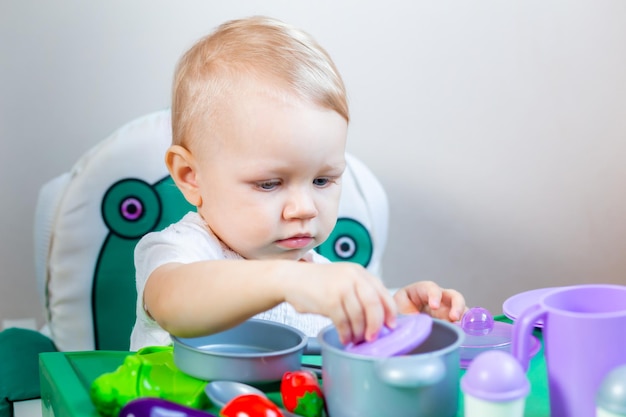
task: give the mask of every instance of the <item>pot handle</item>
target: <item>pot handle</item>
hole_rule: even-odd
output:
[[[412,388],[423,386],[427,386],[436,384],[443,379],[446,373],[446,366],[443,360],[438,357],[420,357],[416,355],[412,357],[406,356],[385,359],[375,363],[374,368],[376,375],[384,382],[395,387]]]
[[[306,355],[320,355],[321,353],[321,346],[319,342],[316,338],[310,337],[307,338],[307,343],[304,349],[303,354]]]

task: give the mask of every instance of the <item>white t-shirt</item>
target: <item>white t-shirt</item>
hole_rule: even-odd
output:
[[[146,282],[151,273],[158,267],[167,263],[189,263],[207,260],[232,259],[243,259],[240,255],[234,252],[217,239],[199,215],[195,212],[189,212],[180,221],[159,232],[153,232],[146,235],[140,240],[135,249],[136,286],[137,290],[136,321],[131,336],[130,350],[135,351],[146,346],[163,346],[171,344],[170,335],[157,324],[145,311],[143,300],[143,294]],[[294,327],[302,331],[308,336],[316,336],[321,329],[331,323],[328,318],[314,314],[300,314],[290,305],[285,302],[271,309],[255,316],[255,318],[270,320]],[[328,263],[328,260],[312,250],[302,260],[317,263]]]

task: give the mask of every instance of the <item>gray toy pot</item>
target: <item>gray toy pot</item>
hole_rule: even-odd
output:
[[[378,358],[353,354],[343,351],[334,326],[330,326],[321,331],[317,338],[321,346],[323,369],[323,390],[330,417],[379,417],[383,416],[404,417],[453,417],[457,415],[460,368],[460,348],[464,335],[460,327],[434,318],[431,334],[419,347],[406,355],[387,358]]]
[[[207,336],[192,338],[180,338],[172,336],[175,365],[185,373],[203,380],[231,380],[248,383],[263,383],[280,381],[285,372],[300,369],[302,353],[316,353],[307,348],[307,337],[300,331],[287,325],[265,320],[251,319],[227,330]]]

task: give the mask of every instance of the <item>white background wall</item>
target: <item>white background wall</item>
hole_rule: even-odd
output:
[[[524,290],[563,284],[594,282],[626,283],[626,23],[626,3],[622,0],[426,1],[162,0],[57,1],[0,0],[0,135],[2,155],[0,166],[0,319],[40,317],[33,262],[32,222],[38,189],[47,180],[67,170],[79,156],[124,123],[146,113],[169,106],[171,76],[177,59],[195,40],[226,19],[264,13],[286,20],[312,33],[332,54],[349,88],[352,112],[349,150],[365,161],[380,177],[389,194],[391,205],[390,237],[385,260],[385,280],[393,287],[418,279],[432,279],[465,292],[469,306],[483,306],[498,314],[505,298]]]

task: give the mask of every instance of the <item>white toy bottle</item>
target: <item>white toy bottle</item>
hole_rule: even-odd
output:
[[[530,384],[519,362],[508,352],[495,350],[480,353],[470,364],[465,375],[461,378],[461,387],[464,394],[464,417],[523,417],[524,413],[525,401],[530,389]]]

